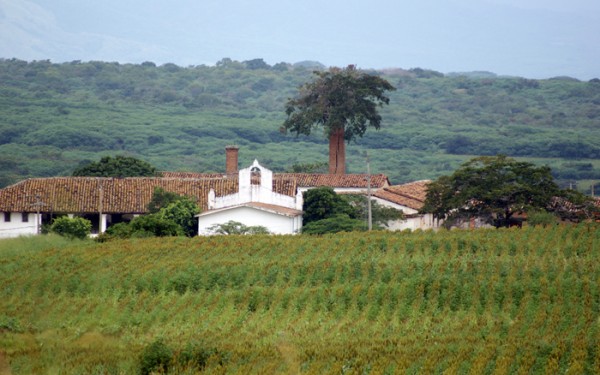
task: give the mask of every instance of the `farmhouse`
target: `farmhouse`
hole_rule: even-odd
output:
[[[156,187],[190,197],[197,202],[202,212],[199,217],[199,234],[207,234],[211,226],[231,220],[239,221],[247,225],[263,225],[273,233],[297,233],[301,227],[302,192],[314,187],[329,186],[338,192],[355,193],[366,193],[370,184],[374,198],[405,211],[409,219],[404,225],[399,223],[391,229],[398,229],[418,227],[418,223],[411,223],[417,219],[418,198],[411,196],[408,188],[392,187],[386,175],[345,174],[273,173],[256,161],[246,169],[238,170],[237,147],[228,147],[226,151],[226,173],[203,173],[163,172],[162,177],[103,178],[99,177],[57,177],[28,179],[0,190],[0,238],[41,233],[41,227],[59,215],[80,216],[88,219],[92,222],[94,234],[102,233],[111,225],[132,219],[148,212],[146,208]]]

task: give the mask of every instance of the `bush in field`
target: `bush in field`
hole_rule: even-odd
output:
[[[171,349],[160,339],[147,346],[140,355],[140,373],[143,375],[148,375],[156,372],[161,373],[167,373],[171,365],[173,353]]]
[[[206,366],[210,357],[217,358],[222,365],[224,361],[223,355],[215,348],[209,348],[199,343],[188,343],[186,347],[183,349],[178,358],[178,363],[186,368],[192,367],[201,372]]]
[[[56,219],[55,219],[53,223],[50,228],[51,231],[60,235],[66,237],[73,239],[75,238],[84,239],[90,234],[92,226],[90,221],[86,219],[78,217],[71,218],[67,217],[61,217]]]
[[[527,222],[530,226],[540,226],[545,227],[553,225],[556,225],[558,220],[557,216],[552,213],[545,211],[534,211],[528,213]]]
[[[175,236],[179,236],[184,234],[181,226],[174,221],[165,217],[159,213],[157,214],[150,214],[137,217],[130,222],[129,226],[131,237],[150,237],[154,236],[158,237]]]
[[[302,228],[302,234],[311,234],[316,235],[320,234],[341,232],[362,231],[366,230],[367,226],[365,222],[360,220],[351,218],[347,215],[337,215],[324,219],[310,222]]]

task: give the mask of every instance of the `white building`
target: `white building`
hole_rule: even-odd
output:
[[[299,190],[294,197],[273,191],[273,173],[255,160],[253,164],[247,168],[238,171],[238,192],[231,194],[217,197],[214,190],[210,191],[208,197],[208,210],[198,215],[198,235],[210,235],[215,233],[215,227],[230,221],[238,222],[248,226],[264,226],[271,234],[294,234],[299,233],[302,227],[302,194]]]

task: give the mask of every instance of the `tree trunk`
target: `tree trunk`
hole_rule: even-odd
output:
[[[345,174],[345,151],[344,128],[342,127],[335,130],[330,137],[329,142],[329,174]]]

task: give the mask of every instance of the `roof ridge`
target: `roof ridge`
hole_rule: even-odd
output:
[[[420,202],[424,202],[424,200],[415,196],[404,193],[398,192],[391,190],[387,187],[386,186],[383,190],[388,192],[394,194],[407,198],[416,200]]]

